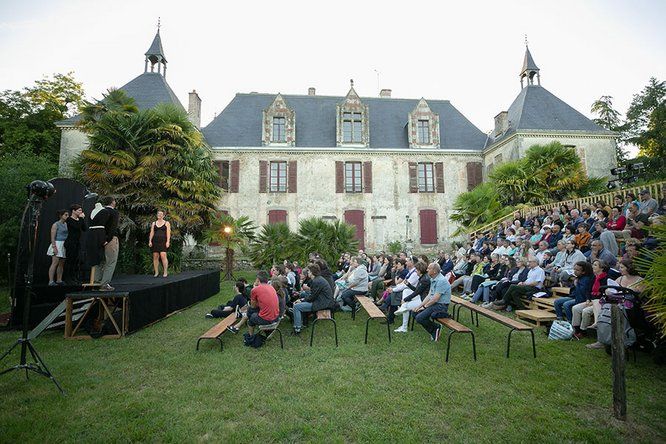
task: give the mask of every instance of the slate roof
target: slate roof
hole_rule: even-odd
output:
[[[251,94],[237,94],[222,112],[208,125],[202,131],[208,143],[213,147],[262,147],[262,111],[272,103],[277,94]],[[282,95],[288,105],[296,112],[296,147],[336,147],[336,105],[344,100],[343,96]],[[369,113],[370,148],[409,148],[407,129],[408,115],[418,104],[419,99],[375,98],[361,98],[362,102],[368,106]],[[431,110],[439,115],[440,129],[440,149],[463,149],[482,150],[487,142],[487,136],[462,115],[448,100],[427,100]]]
[[[539,71],[539,69],[533,59],[528,47],[526,47],[526,51],[525,53],[523,65],[521,73],[525,73],[527,71]]]
[[[582,133],[608,135],[614,133],[599,126],[550,92],[541,86],[535,85],[529,85],[524,87],[508,109],[509,130],[494,140],[494,143],[501,141],[517,131],[560,132]]]
[[[139,109],[150,109],[161,103],[170,103],[175,105],[184,110],[185,109],[162,75],[158,73],[147,72],[138,76],[120,88],[119,89],[124,91],[130,97],[134,98],[136,104]],[[63,126],[67,126],[75,124],[81,119],[81,114],[55,123],[56,125]]]

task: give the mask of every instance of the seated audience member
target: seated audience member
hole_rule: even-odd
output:
[[[536,258],[530,258],[528,262],[529,269],[526,280],[510,286],[501,301],[496,301],[491,308],[495,310],[500,310],[505,309],[511,312],[511,307],[514,309],[525,309],[524,305],[520,297],[530,297],[536,293],[544,289],[545,274],[542,268],[540,267]]]
[[[440,326],[432,320],[443,317],[448,317],[448,307],[451,297],[451,287],[447,280],[441,275],[438,263],[431,263],[427,269],[427,273],[431,281],[428,295],[424,300],[414,311],[416,314],[416,321],[430,334],[433,341],[439,340]]]
[[[591,241],[592,236],[590,234],[588,230],[589,228],[587,223],[581,223],[577,228],[578,234],[575,235],[575,243],[578,249],[583,253],[589,250],[589,246]]]
[[[557,242],[562,239],[562,233],[560,230],[560,226],[556,224],[552,226],[551,230],[551,234],[549,238],[548,239],[549,245],[549,249],[552,249],[556,248]]]
[[[571,323],[575,330],[574,335],[579,339],[584,336],[584,332],[590,325],[594,324],[594,306],[593,301],[599,299],[602,295],[600,288],[608,284],[608,277],[607,273],[610,267],[602,260],[597,260],[592,261],[592,269],[594,276],[593,284],[586,300],[580,303],[573,305],[571,312],[572,314]]]
[[[213,309],[204,316],[207,318],[220,318],[225,317],[234,312],[237,312],[248,303],[248,299],[245,293],[246,281],[242,279],[237,281],[235,285],[237,292],[233,299],[224,304]]]
[[[619,267],[621,275],[616,281],[617,285],[626,288],[633,290],[640,293],[643,289],[642,284],[643,278],[639,276],[637,271],[634,266],[633,261],[629,260],[622,260]],[[593,301],[593,309],[595,318],[597,318],[601,310],[601,304],[598,299]],[[599,342],[586,345],[587,348],[596,349],[603,348],[606,346]],[[596,328],[596,321],[595,319],[595,323],[588,328]],[[609,289],[607,290],[611,292],[615,290]]]
[[[508,240],[504,238],[500,238],[498,241],[498,245],[494,252],[500,256],[504,255],[508,255],[509,251],[509,242]]]
[[[405,265],[407,270],[407,274],[403,280],[395,286],[391,288],[390,301],[388,308],[387,323],[392,324],[394,320],[394,313],[403,302],[404,297],[409,295],[414,291],[409,288],[408,283],[415,287],[418,284],[419,278],[415,265],[420,262],[414,256],[406,258]],[[395,330],[397,332],[406,332],[406,325],[404,325],[404,329],[402,326]]]
[[[645,189],[640,192],[639,197],[640,195],[639,213],[647,215],[649,217],[658,210],[659,206],[656,200],[652,198],[649,189]]]
[[[646,228],[650,224],[648,215],[639,212],[639,205],[633,201],[629,206],[629,214],[627,218],[627,222],[623,234],[625,239],[634,238],[641,240],[647,236],[648,232]]]
[[[404,282],[411,293],[409,293],[403,297],[402,304],[395,312],[395,314],[403,314],[403,321],[402,326],[395,330],[397,332],[407,332],[408,325],[411,311],[419,307],[428,294],[430,287],[430,278],[427,273],[427,265],[420,261],[414,266],[418,277],[417,285],[412,284],[413,280],[408,278]]]
[[[639,257],[641,246],[642,248],[642,243],[639,239],[631,238],[626,241],[625,246],[625,252],[622,257],[623,260],[628,260],[632,261]]]
[[[604,247],[600,239],[592,241],[590,252],[588,256],[590,264],[597,260],[602,260],[611,268],[615,266],[617,262],[616,256],[606,249]]]
[[[308,265],[309,272],[313,277],[309,285],[310,290],[301,292],[300,299],[294,302],[293,311],[293,323],[294,333],[299,334],[303,327],[303,313],[316,312],[322,310],[331,310],[334,306],[333,293],[330,284],[321,275],[321,268],[315,263]]]
[[[442,275],[445,275],[454,269],[454,264],[451,258],[452,257],[448,253],[444,253],[442,258],[437,262],[440,266]]]
[[[541,228],[539,224],[535,223],[532,228],[532,233],[533,233],[530,238],[530,242],[533,246],[537,246],[540,242],[542,240],[543,234],[540,232]],[[547,241],[546,244],[547,246]]]
[[[243,317],[236,325],[226,328],[233,333],[237,333],[242,326],[247,322],[249,335],[253,335],[255,326],[272,324],[277,321],[280,315],[280,298],[275,289],[269,282],[269,274],[264,271],[258,271],[254,286],[250,293],[250,305],[247,311],[247,316]],[[277,276],[273,278],[277,282],[280,278]]]
[[[583,222],[587,224],[588,226],[588,231],[590,231],[590,228],[596,220],[594,215],[591,209],[587,208],[582,210],[582,212]]]
[[[563,242],[564,241],[575,240],[575,235],[573,225],[567,224],[564,228],[564,233],[562,237]]]
[[[367,269],[363,266],[360,265],[361,259],[360,255],[351,258],[350,267],[351,274],[348,276],[346,289],[342,291],[340,297],[343,305],[349,307],[350,312],[356,304],[354,297],[357,295],[366,294],[368,291],[368,276]]]
[[[606,225],[606,228],[619,238],[623,237],[622,233],[625,228],[626,224],[626,217],[623,215],[621,206],[613,206],[610,217]]]
[[[502,300],[506,292],[510,286],[526,281],[529,270],[526,258],[518,257],[515,260],[515,267],[512,267],[508,274],[507,279],[502,279],[493,287],[491,287],[488,304],[492,306],[492,302]],[[483,308],[489,308],[488,306]]]
[[[487,280],[495,280],[500,278],[503,271],[501,271],[502,265],[499,257],[494,253],[490,255],[490,261],[488,261],[488,256],[484,256],[483,265],[483,269],[481,274],[475,273],[472,274],[472,281],[470,290],[472,294],[476,293],[480,285]],[[471,301],[472,297],[471,295],[467,299]]]
[[[490,298],[490,289],[501,280],[505,278],[507,279],[511,278],[507,274],[510,265],[515,266],[515,260],[507,256],[502,256],[497,259],[497,265],[493,268],[489,269],[488,274],[488,279],[487,279],[480,283],[471,300],[475,304],[483,298],[484,302],[488,302]]]
[[[459,285],[463,284],[463,292],[465,293],[469,292],[469,288],[471,285],[472,279],[474,274],[482,274],[483,264],[478,255],[479,254],[474,253],[470,257],[466,271],[466,275],[456,278],[451,284],[451,290],[456,289]]]
[[[569,296],[561,297],[555,300],[554,307],[557,318],[561,320],[566,314],[566,318],[570,323],[573,319],[572,308],[574,305],[579,304],[587,300],[591,291],[594,280],[592,268],[591,264],[586,261],[579,261],[575,263],[573,270],[575,278],[575,283],[570,292]]]
[[[578,210],[577,209],[573,209],[569,212],[571,216],[571,222],[573,226],[575,231],[577,231],[579,225],[585,222],[585,218],[581,216]],[[587,210],[583,210],[586,214],[587,217],[589,217],[590,213],[589,209],[585,209]],[[567,213],[563,212],[562,215],[563,215]]]
[[[598,238],[601,242],[604,248],[605,249],[610,252],[613,256],[617,257],[619,253],[619,247],[616,238],[614,234],[608,230],[606,224],[603,222],[597,222],[596,226],[597,228]]]
[[[564,261],[561,267],[554,269],[557,273],[557,279],[552,282],[567,285],[569,281],[574,274],[574,265],[580,261],[586,261],[586,257],[581,251],[577,249],[575,243],[570,241],[565,244],[566,251],[565,249]],[[551,273],[551,277],[554,277]]]
[[[539,242],[537,251],[536,251],[534,256],[535,256],[538,261],[540,266],[542,265],[544,258],[545,254],[549,252],[548,247],[548,243],[544,241],[540,242]]]

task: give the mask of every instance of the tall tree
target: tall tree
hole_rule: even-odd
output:
[[[616,148],[616,159],[618,163],[620,163],[626,160],[626,152],[623,147],[625,138],[626,126],[622,120],[621,113],[613,108],[612,100],[613,100],[612,96],[603,95],[591,105],[591,112],[596,114],[598,117],[593,120],[595,123],[604,128],[618,133],[618,136]]]
[[[641,154],[655,158],[666,158],[666,82],[660,81],[653,77],[645,88],[638,94],[634,95],[632,102],[627,112],[627,125],[628,141],[638,146]]]

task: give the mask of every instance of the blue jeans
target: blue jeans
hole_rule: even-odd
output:
[[[302,317],[302,313],[307,312],[312,312],[312,302],[301,302],[293,305],[293,326],[295,330],[299,330],[303,327]]]
[[[573,317],[572,308],[576,303],[575,299],[568,297],[561,297],[556,299],[554,303],[554,308],[558,319],[564,319],[563,311],[570,323]]]
[[[441,312],[448,313],[448,304],[440,303],[436,303],[426,308],[418,313],[415,318],[417,322],[423,326],[425,330],[432,335],[433,335],[438,326],[431,318],[432,315]]]

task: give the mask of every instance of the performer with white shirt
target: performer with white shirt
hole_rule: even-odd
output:
[[[415,265],[419,260],[413,256],[406,259],[406,265],[408,273],[404,280],[393,288],[391,297],[395,300],[397,299],[397,303],[392,303],[392,305],[403,305],[395,313],[399,312],[403,314],[403,322],[401,326],[393,331],[398,332],[407,332],[407,327],[410,315],[409,311],[421,305],[421,298],[419,297],[412,300],[406,304],[404,302],[405,298],[411,295],[415,291],[409,287],[416,287],[419,281],[419,276],[415,267]]]

